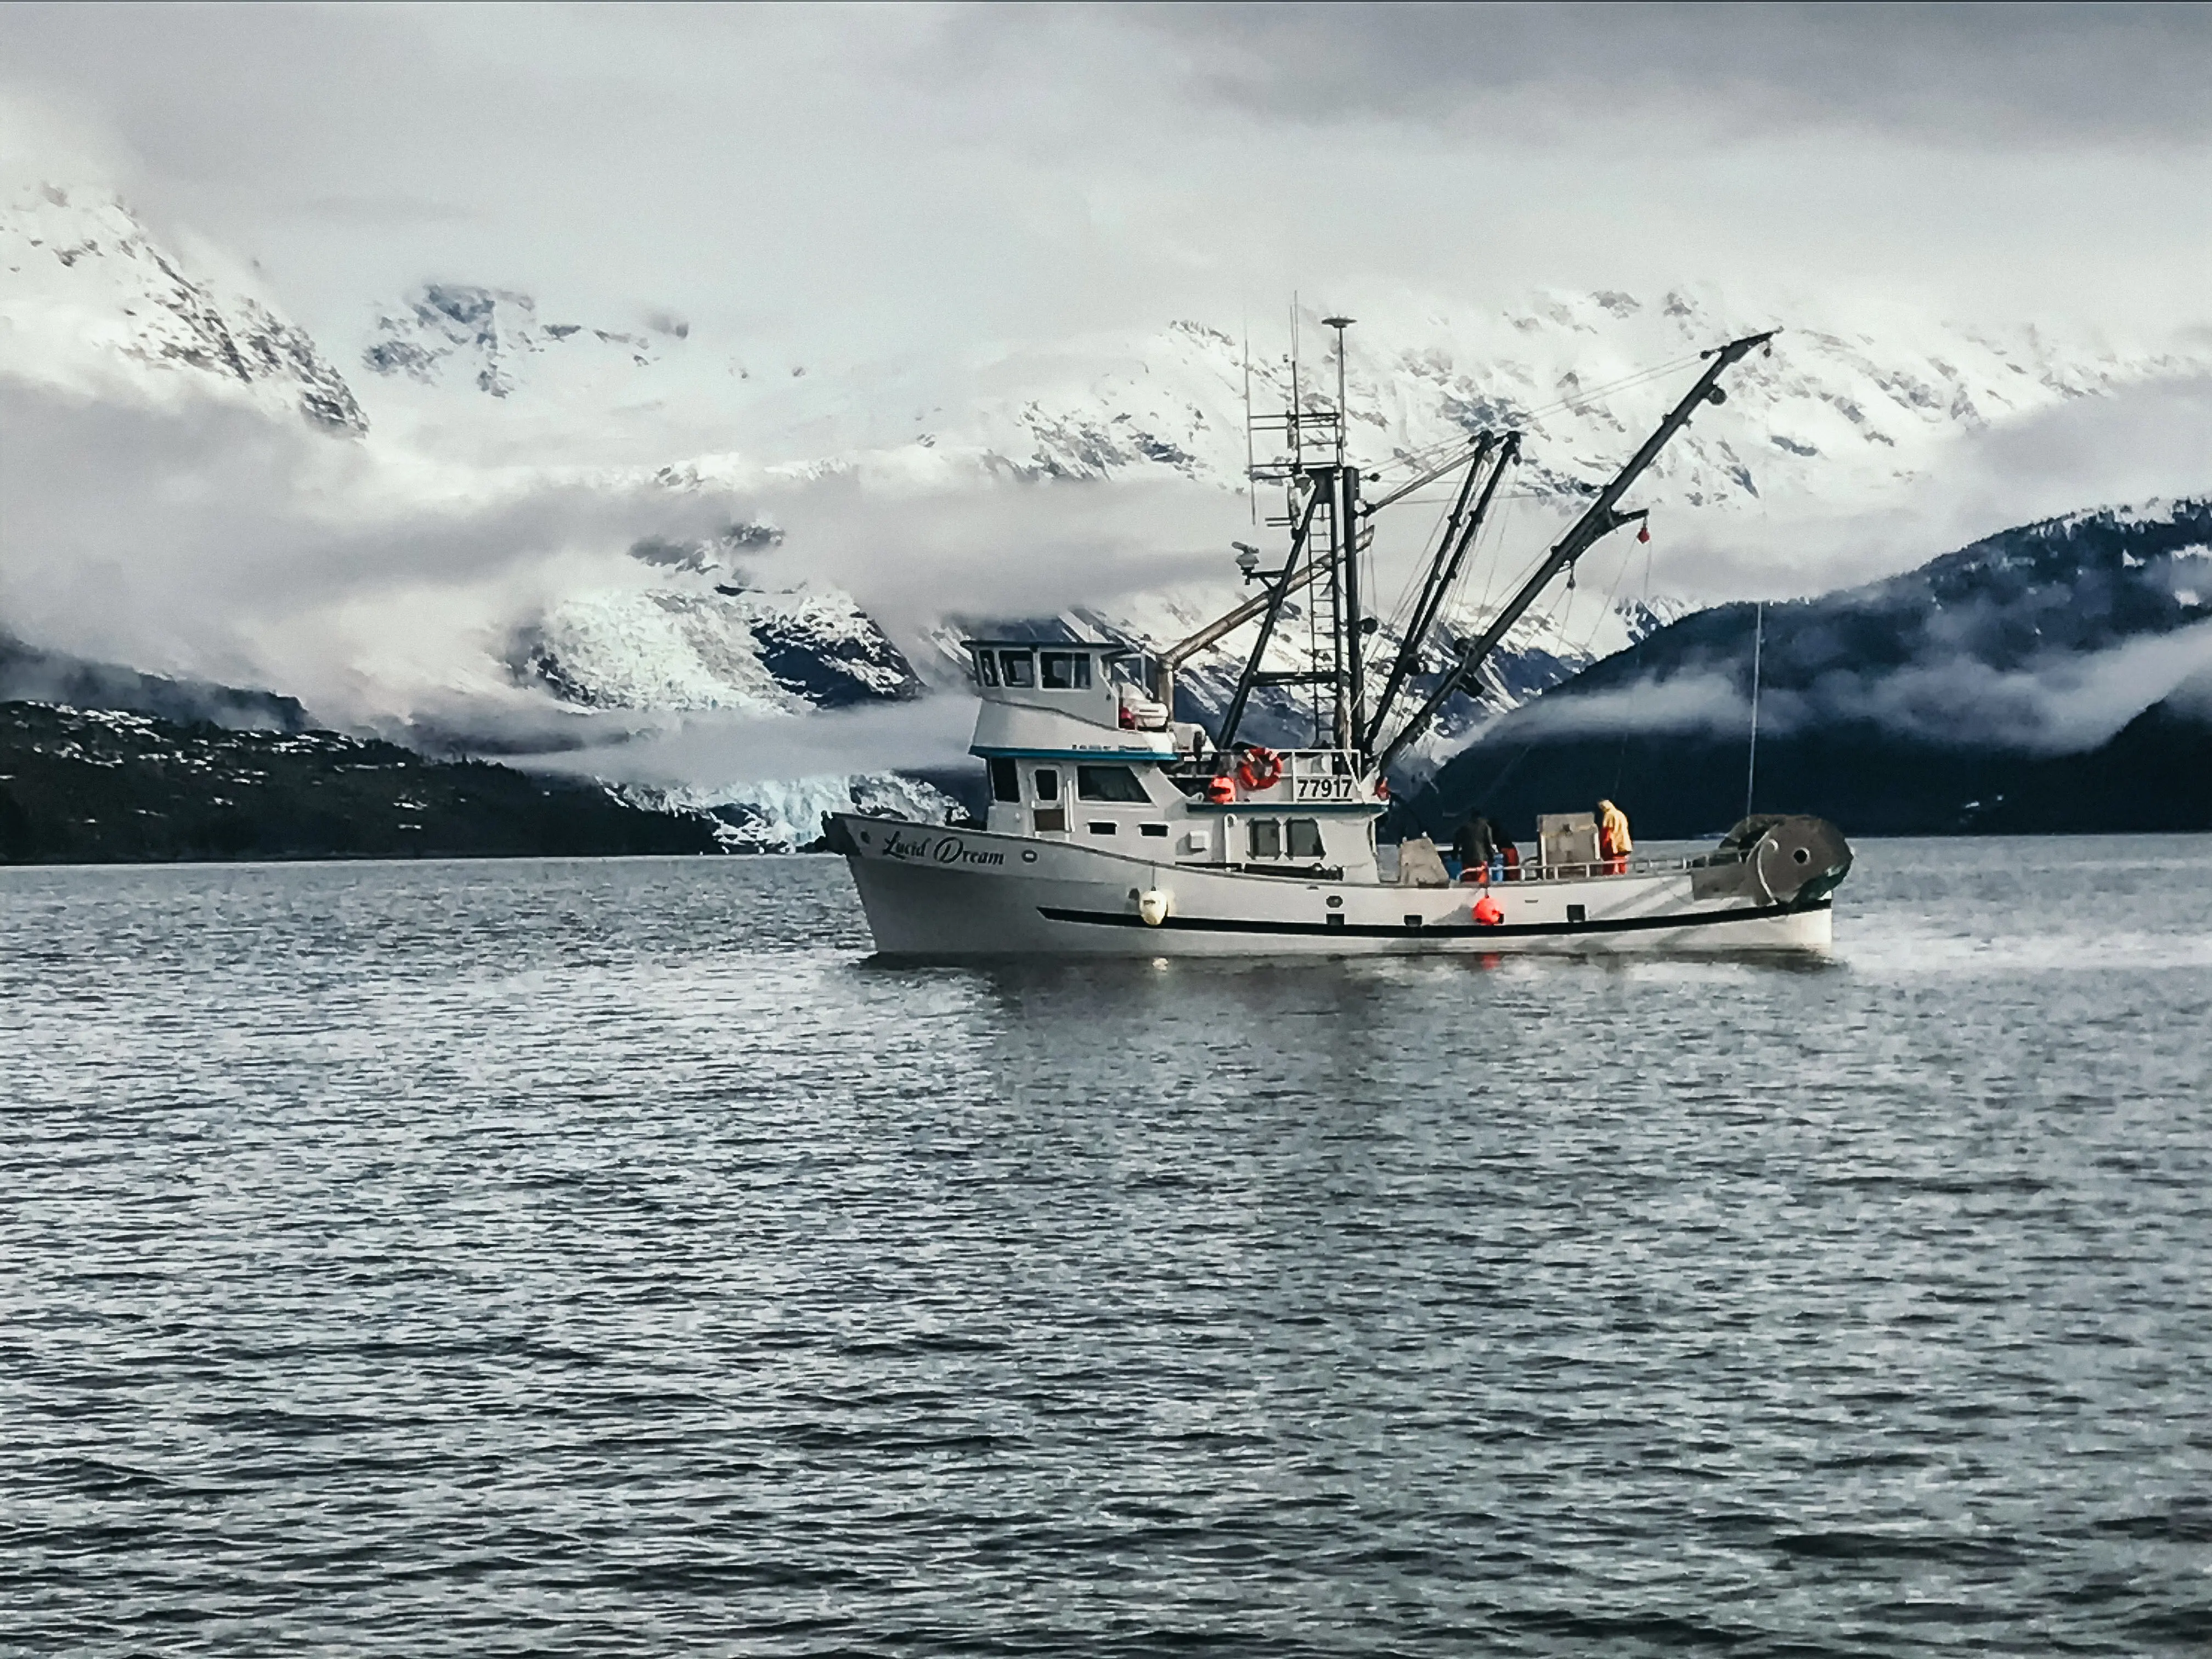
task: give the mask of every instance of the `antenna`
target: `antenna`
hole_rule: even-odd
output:
[[[1338,398],[1337,418],[1337,459],[1340,464],[1345,459],[1348,405],[1346,397],[1346,347],[1344,331],[1356,320],[1346,317],[1337,316],[1323,319],[1324,325],[1337,331]]]
[[[1251,400],[1251,368],[1249,317],[1248,313],[1243,321],[1243,372],[1244,419],[1247,444],[1247,489],[1248,509],[1251,524],[1257,527],[1256,494],[1254,476],[1255,463]]]

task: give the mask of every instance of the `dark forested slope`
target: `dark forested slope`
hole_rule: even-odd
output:
[[[118,712],[91,712],[28,702],[0,702],[0,862],[90,862],[183,860],[703,853],[719,850],[711,822],[702,817],[647,811],[613,800],[597,784],[539,779],[497,764],[432,761],[394,745],[315,731],[240,731]]]
[[[2095,665],[2111,684],[2146,646],[2179,652],[2212,630],[2212,501],[2081,514],[2005,532],[1881,583],[1765,608],[1760,650],[1757,807],[1817,812],[1856,832],[2212,830],[2212,692],[2189,687],[2144,710],[2117,732],[2068,742]],[[1521,836],[1540,811],[1585,810],[1600,796],[1619,799],[1649,836],[1698,836],[1728,824],[1745,806],[1754,608],[1731,604],[1686,617],[1491,726],[1480,740],[1453,757],[1396,815],[1399,827],[1441,830],[1478,807]]]

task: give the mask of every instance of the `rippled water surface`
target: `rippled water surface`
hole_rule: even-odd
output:
[[[0,871],[0,1647],[13,1652],[1474,1653],[2200,1652],[2212,1630],[2212,842],[1872,842],[1842,896],[1832,964],[1412,961],[914,969],[873,965],[842,865],[827,859]]]

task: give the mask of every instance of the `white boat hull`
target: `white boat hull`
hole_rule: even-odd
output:
[[[1674,870],[1507,882],[1491,886],[1407,887],[1239,872],[1139,858],[1064,842],[841,814],[832,819],[831,843],[846,854],[879,952],[890,957],[936,960],[1028,955],[1138,957],[1425,954],[1825,951],[1832,941],[1832,908],[1825,897],[1802,906],[1772,902],[1756,889],[1698,897],[1695,872]],[[1498,925],[1480,925],[1471,911],[1486,890],[1505,915]],[[1139,913],[1146,892],[1165,895],[1167,914],[1155,924]]]

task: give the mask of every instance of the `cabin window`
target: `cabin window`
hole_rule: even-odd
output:
[[[1031,653],[1009,650],[999,653],[1005,685],[1016,688],[1027,687],[1033,684],[1033,667]]]
[[[1041,803],[1054,803],[1060,799],[1060,774],[1056,769],[1038,769],[1034,775],[1035,799]]]
[[[1079,765],[1077,769],[1078,795],[1081,799],[1145,805],[1150,799],[1143,786],[1130,767],[1120,765]]]
[[[1000,684],[993,653],[987,650],[976,652],[976,658],[980,684],[987,687],[995,688]]]
[[[1087,653],[1074,653],[1061,652],[1044,652],[1040,653],[1041,683],[1044,689],[1088,690],[1091,684],[1091,659]]]
[[[1000,802],[1018,802],[1020,799],[1018,772],[1015,761],[1005,758],[994,758],[987,762],[993,800]]]
[[[1254,859],[1276,859],[1281,857],[1281,822],[1274,819],[1254,819],[1248,823],[1248,855]]]
[[[1287,852],[1289,857],[1300,860],[1318,860],[1323,856],[1323,845],[1318,820],[1293,818],[1286,823]]]

